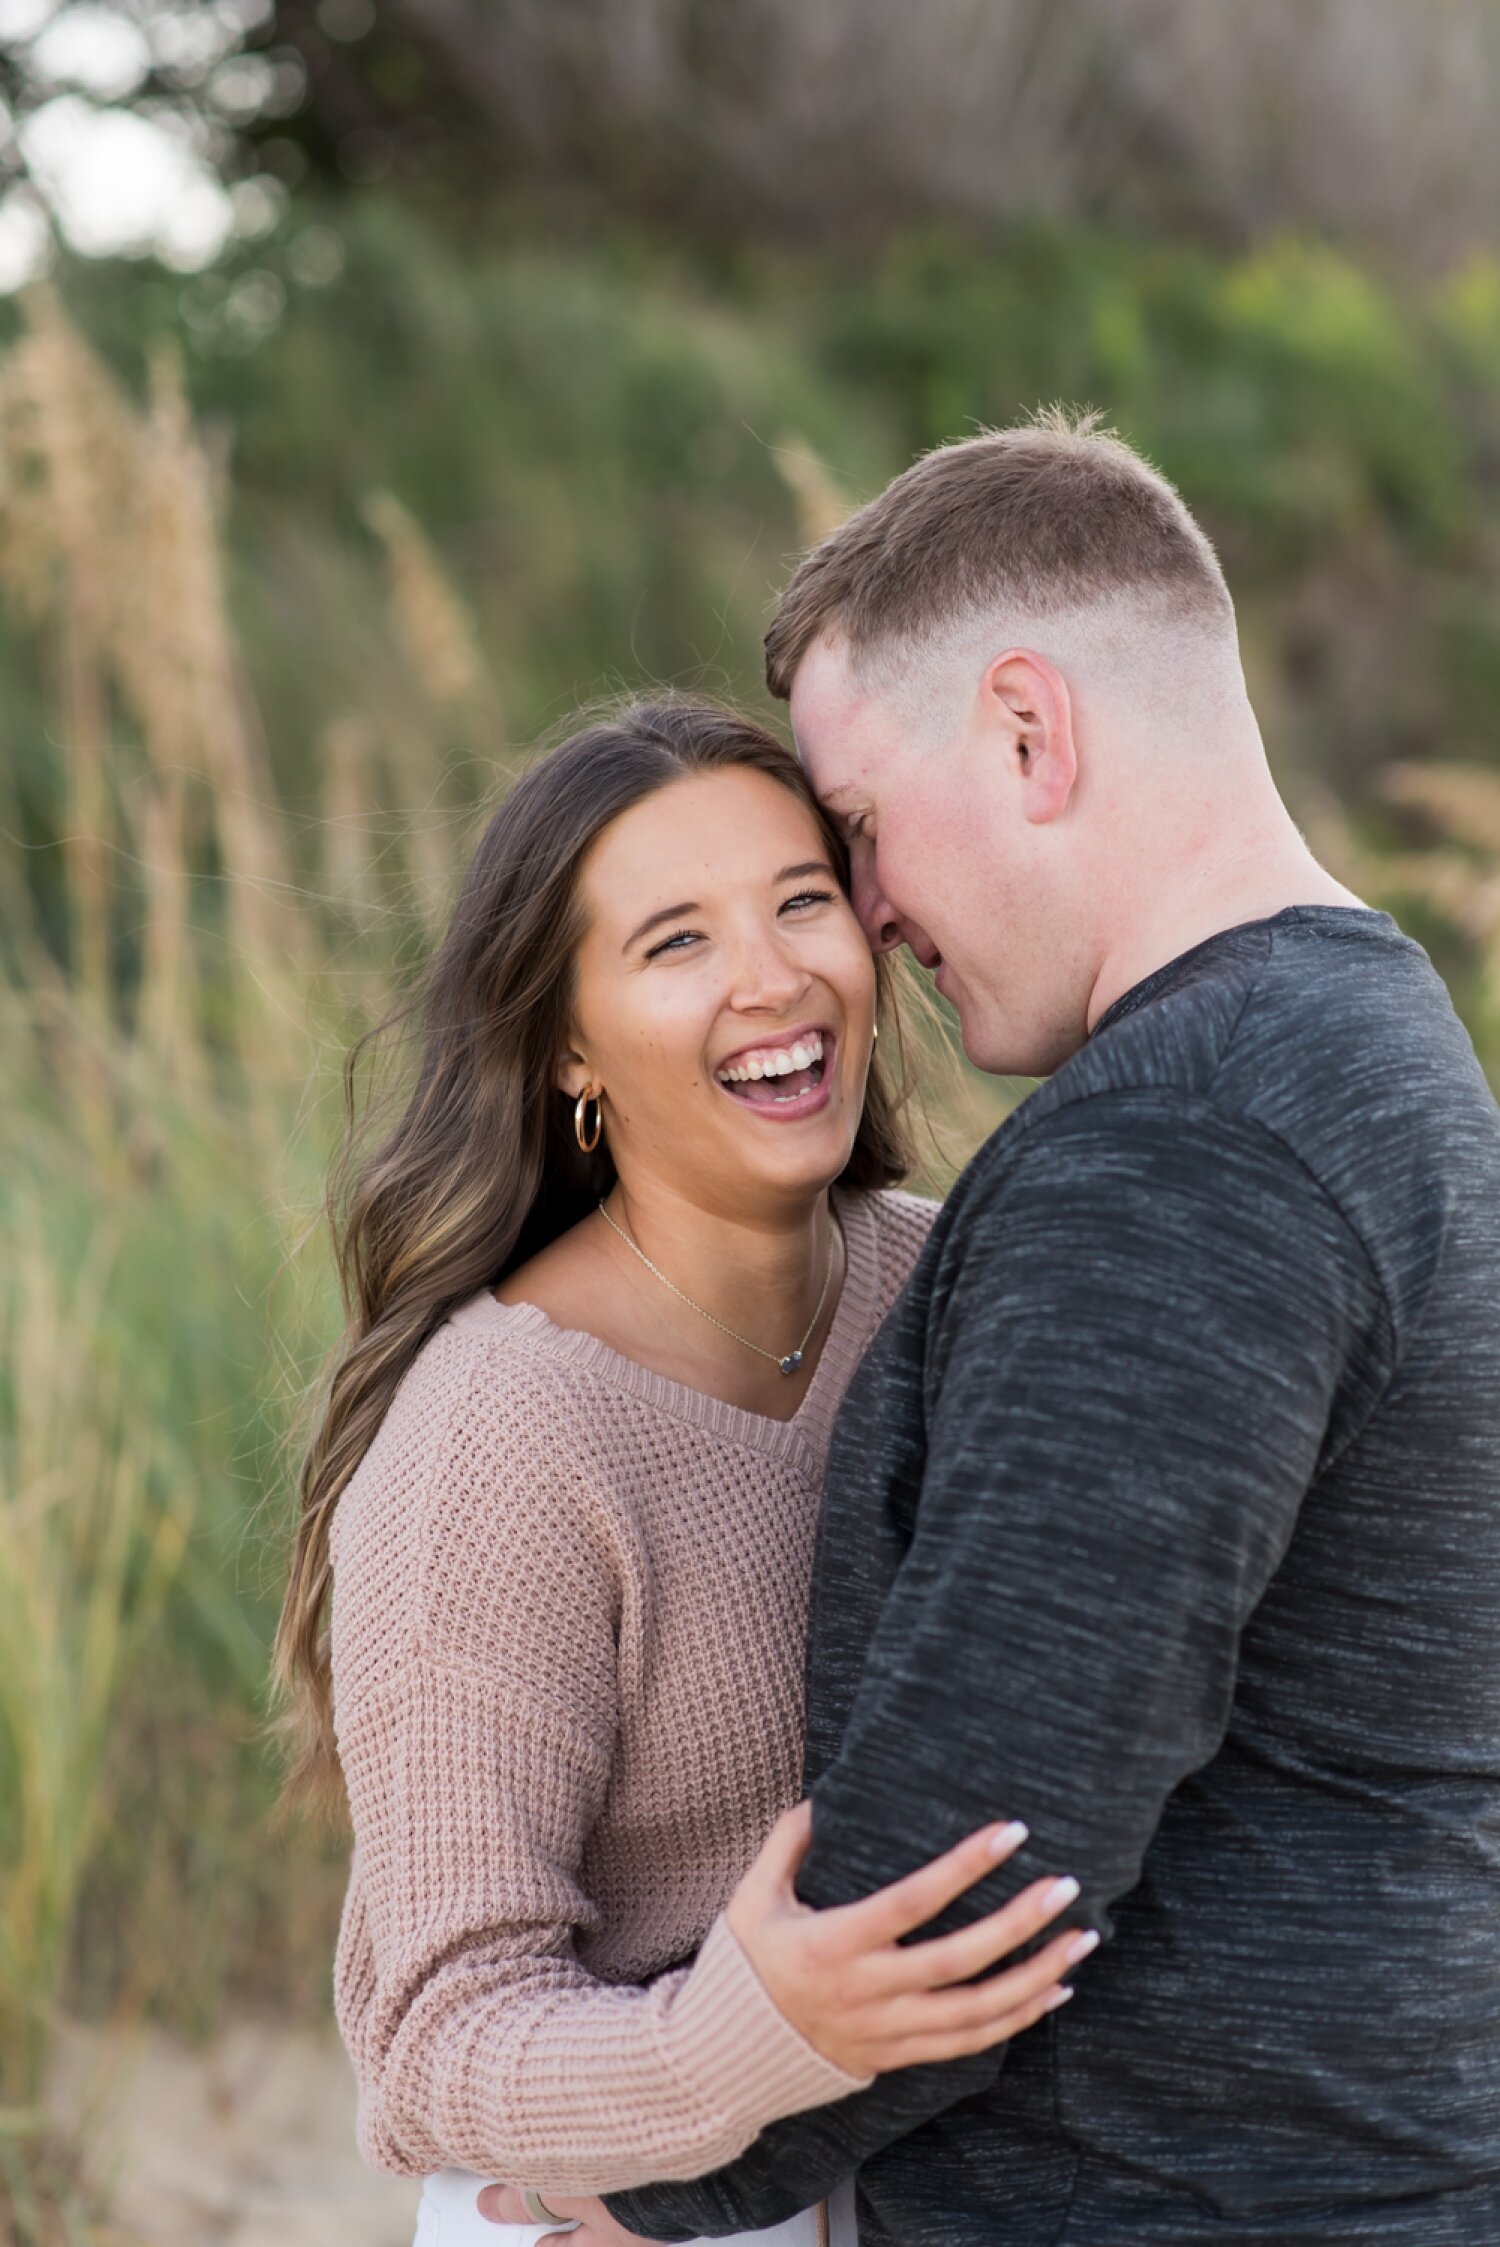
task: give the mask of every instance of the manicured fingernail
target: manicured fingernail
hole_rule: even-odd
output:
[[[1100,1940],[1099,1932],[1093,1930],[1087,1930],[1079,1935],[1068,1947],[1063,1955],[1067,1964],[1071,1965],[1080,1961],[1097,1948]]]
[[[1053,1913],[1061,1910],[1077,1899],[1080,1893],[1080,1885],[1076,1878],[1069,1876],[1055,1882],[1042,1899],[1044,1909]]]
[[[1055,2010],[1070,2001],[1075,1993],[1071,1986],[1061,1985],[1050,1994],[1043,2009],[1045,2011]]]
[[[1021,1846],[1029,1837],[1029,1829],[1024,1823],[1014,1820],[993,1834],[988,1845],[990,1853],[996,1857],[1006,1854]]]

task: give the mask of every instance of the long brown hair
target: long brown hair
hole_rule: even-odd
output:
[[[405,1373],[452,1307],[513,1269],[581,1219],[615,1183],[607,1144],[581,1155],[555,1074],[573,1014],[575,955],[584,929],[577,874],[587,848],[620,814],[682,776],[738,766],[764,772],[797,797],[818,825],[831,861],[847,887],[847,855],[792,752],[751,720],[707,700],[672,697],[636,702],[572,735],[529,768],[491,816],[469,866],[448,928],[408,999],[353,1046],[344,1068],[347,1133],[325,1197],[345,1311],[345,1330],[324,1374],[318,1420],[299,1470],[300,1510],[289,1580],[272,1655],[292,1751],[285,1798],[335,1804],[340,1797],[325,1616],[331,1582],[330,1527],[337,1502],[371,1443]],[[889,965],[877,959],[878,1017],[892,1033],[877,1047],[857,1136],[840,1184],[872,1191],[905,1177],[913,1159],[886,1056],[902,1043]],[[399,1119],[372,1148],[357,1106],[357,1075],[367,1047],[403,1026],[421,1046],[416,1078]]]

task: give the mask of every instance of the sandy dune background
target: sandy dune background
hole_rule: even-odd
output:
[[[152,2027],[123,2032],[67,2027],[61,2037],[49,2100],[58,2121],[80,2135],[92,2176],[107,2188],[119,2247],[142,2241],[152,2247],[411,2247],[419,2185],[369,2172],[354,2150],[354,2081],[335,2035],[245,2021],[203,2046],[190,2046]]]

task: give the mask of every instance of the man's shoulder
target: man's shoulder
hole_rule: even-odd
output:
[[[1041,1143],[1064,1140],[1083,1109],[1101,1124],[1113,1118],[1124,1135],[1148,1108],[1189,1109],[1209,1096],[1244,1025],[1250,1003],[1270,971],[1275,946],[1266,923],[1257,923],[1210,940],[1149,976],[1112,1006],[1083,1045],[1034,1090],[979,1150],[960,1183],[978,1193],[999,1183],[1018,1160]]]
[[[1453,1007],[1425,952],[1385,913],[1363,908],[1294,907],[1212,936],[1149,976],[1108,1009],[1086,1043],[1048,1084],[1058,1104],[1115,1087],[1155,1086],[1213,1098],[1225,1111],[1256,1106],[1280,1082],[1295,1102],[1311,1079],[1338,1073],[1349,1050],[1389,1052],[1453,1039]]]
[[[1383,912],[1307,906],[1224,932],[1161,968],[1108,1010],[1084,1046],[1028,1098],[976,1157],[981,1176],[1002,1174],[1025,1146],[1084,1102],[1118,1112],[1123,1126],[1151,1098],[1280,1137],[1294,1158],[1313,1168],[1369,1103],[1376,1087],[1399,1087],[1414,1123],[1443,1096],[1487,1099],[1470,1042],[1426,953]]]
[[[1040,1087],[982,1148],[949,1197],[938,1252],[946,1264],[966,1261],[971,1246],[1003,1254],[1017,1193],[1043,1197],[1065,1218],[1076,1206],[1115,1207],[1110,1194],[1172,1202],[1196,1185],[1204,1211],[1238,1206],[1245,1227],[1272,1232],[1299,1208],[1320,1232],[1327,1218],[1376,1274],[1399,1327],[1422,1306],[1418,1283],[1457,1228],[1472,1245],[1495,1229],[1487,1211],[1500,1205],[1500,1113],[1445,989],[1425,952],[1384,913],[1305,907],[1229,933],[1166,967],[1105,1016],[1087,1045]]]

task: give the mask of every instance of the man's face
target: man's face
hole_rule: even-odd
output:
[[[1049,906],[1043,840],[1022,807],[1023,768],[1003,714],[985,706],[976,677],[971,695],[958,694],[942,731],[916,742],[898,701],[866,692],[851,677],[841,646],[815,641],[795,673],[789,707],[798,750],[815,790],[849,842],[854,909],[874,951],[907,945],[958,1014],[966,1053],[977,1066],[993,1073],[1048,1074],[1083,1038],[1077,969]]]

